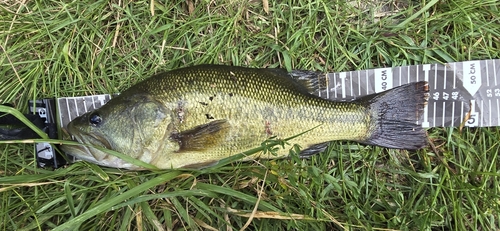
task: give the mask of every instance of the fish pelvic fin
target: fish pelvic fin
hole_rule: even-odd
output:
[[[428,84],[424,81],[412,83],[397,87],[381,93],[364,97],[358,100],[367,104],[367,109],[371,112],[373,120],[371,124],[370,133],[366,140],[362,141],[362,143],[390,148],[399,149],[414,150],[422,148],[427,145],[427,138],[426,133],[421,124],[417,123],[423,114],[424,108],[427,103],[428,95]]]
[[[193,128],[179,133],[175,133],[171,134],[170,139],[177,141],[179,144],[179,148],[178,152],[191,151],[203,151],[219,145],[224,141],[230,127],[228,120],[216,120],[206,124],[199,125]]]

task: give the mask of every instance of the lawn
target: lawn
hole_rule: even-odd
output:
[[[33,144],[28,143],[0,144],[0,230],[9,230],[266,230],[500,230],[500,132],[498,128],[430,128],[428,132],[430,147],[415,151],[394,150],[345,142],[332,142],[326,151],[309,159],[298,159],[293,155],[288,159],[233,163],[203,170],[127,171],[80,162],[55,170],[37,168]],[[216,0],[156,1],[18,1],[2,0],[0,4],[0,103],[12,103],[25,114],[29,99],[111,93],[117,93],[156,73],[177,68],[207,63],[259,67],[276,67],[334,72],[406,65],[500,58],[500,3],[496,0],[440,0],[418,1],[402,0],[266,1]]]

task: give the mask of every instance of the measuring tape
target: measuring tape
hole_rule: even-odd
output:
[[[425,80],[429,85],[429,99],[423,115],[418,123],[427,128],[432,127],[457,127],[467,118],[465,126],[474,127],[481,127],[500,126],[500,90],[498,74],[500,74],[500,59],[490,60],[471,61],[442,64],[431,64],[407,66],[335,73],[327,73],[326,78],[326,86],[322,86],[315,93],[321,97],[333,100],[348,101],[366,95],[381,92],[407,83]]]
[[[458,62],[443,64],[430,64],[406,66],[334,73],[327,73],[324,80],[319,81],[313,93],[323,98],[338,101],[350,101],[363,96],[380,92],[412,82],[427,81],[429,86],[429,99],[421,118],[417,123],[426,128],[435,127],[459,127],[466,118],[465,126],[474,127],[481,127],[500,126],[500,90],[498,74],[500,73],[500,59],[488,60]],[[50,103],[41,104],[38,100],[40,107],[36,108],[35,112],[44,112],[43,116],[56,114],[59,127],[64,128],[73,119],[87,112],[99,108],[111,99],[110,94],[76,97],[63,97],[56,100],[58,114],[54,112],[55,107]],[[40,148],[45,148],[44,155],[49,156],[46,145],[39,144]],[[44,109],[43,104],[49,107]]]

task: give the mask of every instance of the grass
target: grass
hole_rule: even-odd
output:
[[[81,162],[54,171],[36,168],[32,143],[0,144],[0,230],[184,230],[365,230],[500,230],[500,133],[498,128],[433,128],[428,130],[429,138],[433,146],[416,152],[392,150],[346,142],[333,142],[326,152],[307,160],[298,159],[293,155],[289,159],[231,164],[199,171],[123,171]],[[69,2],[47,1],[5,1],[0,2],[0,103],[13,102],[17,108],[25,109],[29,99],[119,92],[157,72],[196,64],[211,63],[257,67],[277,67],[335,72],[390,66],[500,58],[500,4],[497,0],[363,1],[279,1],[266,6],[263,1],[107,1]]]

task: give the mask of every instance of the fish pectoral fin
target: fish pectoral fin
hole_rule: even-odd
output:
[[[180,147],[178,152],[189,151],[201,151],[211,148],[209,147],[219,146],[221,142],[225,141],[226,134],[228,133],[230,126],[227,120],[216,120],[206,124],[199,125],[189,130],[183,131],[179,133],[172,134],[170,138],[178,142]]]

